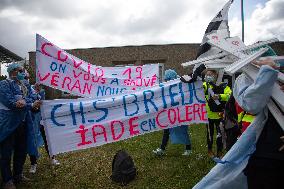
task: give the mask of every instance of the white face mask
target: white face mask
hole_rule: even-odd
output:
[[[208,82],[214,82],[215,81],[215,77],[213,76],[206,75],[205,77],[205,81]]]

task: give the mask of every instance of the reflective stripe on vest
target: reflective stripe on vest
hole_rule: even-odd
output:
[[[250,115],[252,114],[246,113],[244,116],[244,111],[243,111],[239,113],[238,116],[238,122],[240,123],[241,122],[245,122],[252,123],[255,117],[256,116]]]
[[[256,116],[254,116],[250,114],[245,114],[243,117],[242,121],[245,122],[247,122],[252,123],[255,117]]]

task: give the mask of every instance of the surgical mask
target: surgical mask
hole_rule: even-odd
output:
[[[215,81],[215,77],[213,76],[206,75],[205,77],[205,81],[208,82],[214,82]]]
[[[18,80],[24,80],[25,76],[26,76],[24,72],[18,72],[17,77]]]

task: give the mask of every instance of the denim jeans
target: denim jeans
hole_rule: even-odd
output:
[[[22,174],[23,170],[23,165],[24,165],[27,153],[26,152],[27,145],[26,144],[26,133],[25,129],[26,129],[25,123],[23,123],[17,127],[12,134],[5,139],[0,143],[0,164],[2,179],[4,183],[5,183],[13,179],[13,176],[16,177]],[[13,155],[13,173],[12,175],[11,165],[12,153]]]

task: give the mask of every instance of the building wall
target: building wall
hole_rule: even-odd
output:
[[[111,66],[132,64],[135,65],[141,65],[149,63],[163,63],[165,70],[170,68],[176,70],[179,75],[183,75],[189,72],[191,68],[184,69],[180,64],[195,59],[198,48],[200,44],[169,44],[167,45],[154,45],[132,46],[113,47],[99,48],[75,49],[67,50],[67,52],[89,63],[101,66]],[[284,55],[284,41],[272,44],[271,47],[275,50],[278,55]],[[35,71],[35,52],[29,52],[29,59],[31,68],[34,73]],[[52,90],[53,91],[48,91],[48,96],[53,96],[54,98],[58,98],[61,96],[61,92]]]
[[[171,68],[175,68],[179,72],[184,72],[184,70],[180,64],[187,61],[195,59],[196,54],[199,44],[173,44],[171,45],[155,45],[133,46],[116,47],[96,48],[82,49],[78,49],[66,50],[71,54],[85,61],[96,65],[103,66],[112,66],[124,64],[128,64],[141,65],[149,63],[164,63],[166,69]],[[30,64],[34,69],[35,66],[35,52],[29,52],[29,56]]]

